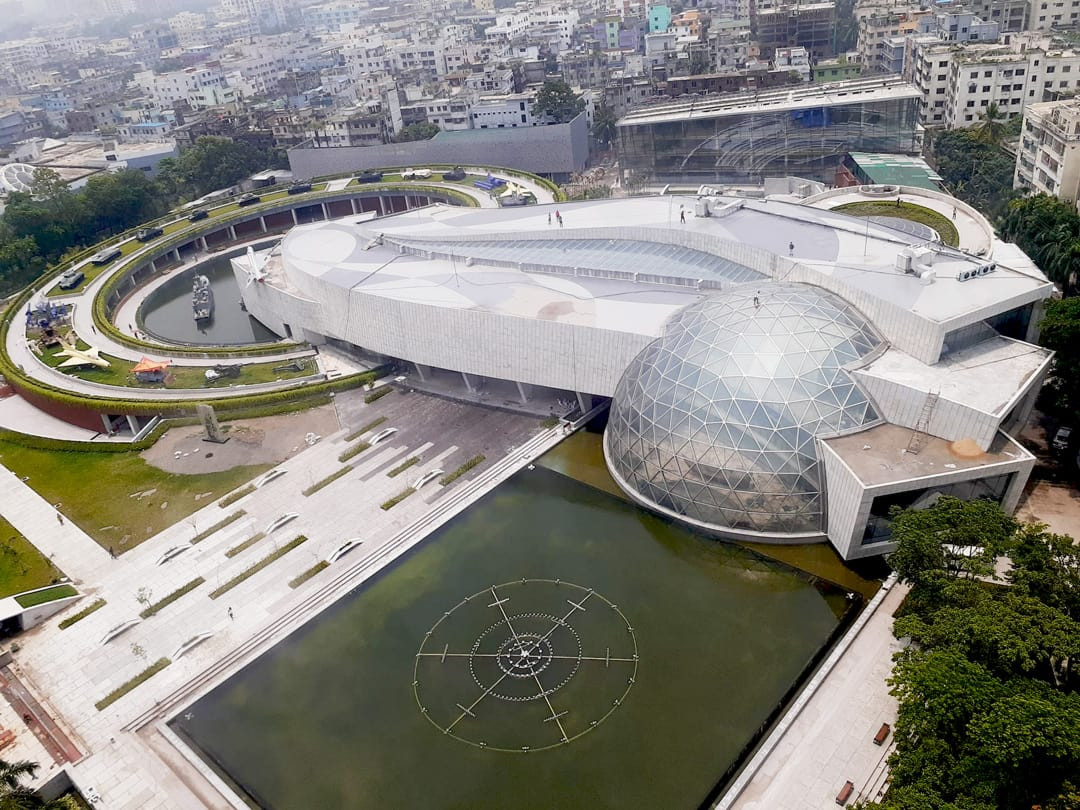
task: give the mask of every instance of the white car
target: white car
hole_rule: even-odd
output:
[[[426,179],[432,177],[432,171],[429,169],[418,169],[408,168],[402,172],[402,178],[406,180],[421,179]]]

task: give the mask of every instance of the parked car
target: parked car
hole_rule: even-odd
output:
[[[466,173],[459,165],[450,171],[444,172],[442,176],[444,181],[461,181],[465,179]]]
[[[1052,448],[1059,451],[1066,451],[1070,443],[1073,428],[1068,426],[1058,428],[1052,440]]]
[[[362,183],[373,183],[380,182],[383,176],[381,172],[373,171],[364,171],[356,177],[357,182]]]
[[[90,262],[96,265],[102,265],[107,264],[117,258],[121,255],[121,251],[119,247],[113,246],[102,250],[95,254],[90,258]]]
[[[81,284],[85,278],[84,274],[81,270],[72,268],[64,272],[60,277],[59,284],[59,288],[63,290],[69,290],[74,288]]]
[[[404,180],[425,179],[430,178],[432,174],[431,170],[426,168],[420,169],[407,168],[402,173],[402,177]]]
[[[312,183],[295,182],[290,185],[287,191],[289,195],[299,194],[309,192],[312,190]]]
[[[241,196],[237,201],[237,205],[241,207],[254,204],[260,201],[261,197],[258,195],[252,193],[248,193]]]
[[[187,219],[192,222],[196,222],[209,217],[209,213],[203,209],[196,209],[188,215]]]
[[[148,242],[164,234],[163,227],[156,227],[142,228],[137,232],[136,239],[140,242]]]

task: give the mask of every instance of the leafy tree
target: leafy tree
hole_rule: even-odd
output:
[[[930,150],[928,156],[947,185],[957,197],[977,208],[992,221],[996,221],[1005,215],[1010,201],[1017,198],[1021,193],[1013,189],[1015,159],[999,147],[983,140],[976,131],[957,129],[937,133],[926,141]]]
[[[1075,416],[1080,410],[1080,298],[1075,297],[1048,301],[1046,315],[1041,325],[1040,341],[1042,345],[1056,352],[1052,361],[1051,374],[1046,390],[1050,406],[1061,413]]]
[[[1075,288],[1077,261],[1080,256],[1080,216],[1073,205],[1045,195],[1036,195],[1011,202],[1001,224],[1002,235],[1022,248],[1048,276],[1065,291]]]
[[[268,155],[250,144],[225,138],[205,136],[198,139],[192,147],[173,160],[163,160],[158,166],[164,185],[177,189],[183,195],[200,196],[216,189],[227,187],[255,172],[267,167],[269,159]]]
[[[541,89],[537,94],[532,109],[533,115],[546,117],[554,123],[567,123],[585,109],[586,103],[583,97],[575,93],[571,87],[563,80],[556,79],[546,81]]]
[[[46,801],[37,796],[33,789],[23,784],[25,780],[34,778],[39,768],[37,763],[26,761],[8,762],[0,759],[0,810],[77,810],[77,805],[67,797]]]
[[[605,104],[596,110],[593,121],[592,134],[595,139],[606,147],[610,147],[617,137],[617,116],[612,108]]]
[[[397,142],[406,142],[428,140],[434,137],[441,131],[438,125],[427,122],[418,122],[404,127],[400,133],[393,139]]]
[[[991,102],[980,116],[980,121],[976,128],[980,138],[987,143],[996,146],[1000,144],[1006,135],[1007,126],[1005,118],[996,102]]]
[[[1048,533],[1043,524],[1028,524],[1018,533],[1010,556],[1016,566],[1006,575],[1015,592],[1027,595],[1060,611],[1075,621],[1080,621],[1080,589],[1076,588],[1076,583],[1080,578],[1080,548],[1070,536]]]

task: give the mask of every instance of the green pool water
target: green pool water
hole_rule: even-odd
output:
[[[695,808],[709,796],[840,624],[851,603],[844,592],[737,547],[696,536],[601,490],[539,465],[512,478],[428,539],[405,559],[332,607],[173,720],[171,726],[256,806],[285,810],[316,808]]]

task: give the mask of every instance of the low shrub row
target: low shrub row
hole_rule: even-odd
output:
[[[249,494],[255,491],[255,484],[249,484],[223,497],[218,503],[219,507],[224,508],[234,503]]]
[[[246,514],[246,510],[237,510],[211,526],[195,535],[190,541],[193,545],[201,542],[216,532],[241,518]]]
[[[80,621],[106,605],[106,600],[102,598],[98,598],[81,610],[59,622],[59,629],[65,629]]]
[[[308,540],[305,535],[299,535],[287,544],[268,555],[211,592],[210,599],[216,599],[228,591],[237,586],[295,548]]]
[[[259,532],[237,545],[227,550],[224,555],[228,558],[231,558],[239,554],[265,537],[265,532]]]
[[[485,460],[485,456],[480,455],[471,458],[449,474],[445,475],[438,480],[443,487],[448,485],[481,463]]]
[[[160,600],[149,605],[140,612],[140,616],[144,619],[148,618],[156,614],[166,607],[179,599],[205,582],[204,578],[200,576],[192,580],[166,596]]]
[[[289,587],[293,589],[298,587],[326,568],[331,564],[325,560],[323,560],[305,571],[301,574],[289,581]]]
[[[352,471],[352,466],[344,466],[332,474],[317,482],[302,491],[302,494],[307,497],[317,492]]]
[[[386,385],[368,394],[364,398],[364,403],[369,404],[373,403],[392,392],[394,390],[390,385]]]
[[[358,438],[362,435],[372,430],[387,421],[387,416],[380,416],[350,433],[345,437],[345,441],[350,442]]]
[[[387,472],[387,476],[393,478],[420,462],[420,457],[413,456],[408,458]]]
[[[385,511],[390,509],[416,492],[416,489],[410,487],[404,490],[380,505],[380,508]]]
[[[372,446],[367,441],[357,443],[339,455],[337,459],[341,462],[345,462],[353,458]]]
[[[171,659],[164,657],[158,660],[137,675],[130,679],[95,703],[96,710],[101,711],[171,664]]]

